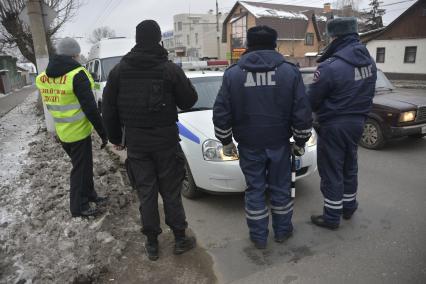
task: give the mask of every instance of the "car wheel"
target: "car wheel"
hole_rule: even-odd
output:
[[[195,199],[201,196],[202,196],[202,192],[199,190],[197,188],[194,180],[189,166],[187,162],[185,162],[185,176],[182,185],[182,195],[189,199]]]
[[[422,134],[421,133],[417,134],[409,135],[409,137],[420,139],[421,138],[426,137],[426,134]]]
[[[382,130],[378,122],[372,119],[367,119],[367,120],[364,126],[364,130],[360,141],[360,145],[365,148],[370,149],[379,149],[383,147],[385,143],[385,139],[384,139]]]

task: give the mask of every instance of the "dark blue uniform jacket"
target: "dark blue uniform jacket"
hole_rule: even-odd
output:
[[[317,119],[320,124],[336,120],[347,119],[363,120],[369,112],[372,104],[372,100],[374,96],[377,73],[376,66],[368,51],[364,45],[360,43],[358,35],[349,35],[342,38],[335,39],[325,53],[318,61],[322,62],[314,75],[314,83],[309,86],[308,93],[312,109],[316,114]]]
[[[232,142],[232,135],[241,146],[268,148],[285,144],[293,134],[297,144],[303,146],[311,135],[312,119],[311,110],[301,75],[297,67],[286,61],[281,54],[273,50],[260,50],[247,53],[234,65],[227,69],[224,74],[222,86],[217,97],[213,111],[213,120],[215,127],[216,137],[225,145]]]

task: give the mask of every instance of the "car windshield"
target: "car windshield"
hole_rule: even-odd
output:
[[[396,89],[381,70],[378,70],[377,73],[376,90],[391,90]],[[305,72],[307,73],[302,73],[303,80],[306,87],[307,86],[313,83],[314,72]]]
[[[102,72],[102,76],[101,81],[106,81],[110,72],[120,61],[122,57],[120,56],[116,57],[113,57],[101,59]]]
[[[196,90],[198,94],[198,102],[188,111],[192,111],[212,109],[218,93],[222,83],[222,76],[216,76],[212,77],[206,77],[192,78],[190,79]]]

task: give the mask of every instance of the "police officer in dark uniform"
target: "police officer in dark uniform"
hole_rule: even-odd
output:
[[[374,62],[365,46],[359,40],[356,17],[331,19],[327,24],[327,33],[333,40],[319,60],[320,64],[314,75],[314,83],[309,86],[308,93],[312,108],[319,124],[318,153],[318,167],[321,180],[321,190],[324,197],[324,205],[323,214],[311,217],[312,222],[316,225],[331,229],[338,229],[342,213],[344,219],[350,219],[358,206],[356,199],[357,189],[357,145],[362,135],[365,121],[372,105],[377,75],[377,70]]]
[[[215,103],[213,111],[213,119],[216,137],[223,143],[223,153],[229,156],[238,154],[232,137],[237,141],[241,168],[245,176],[247,187],[245,194],[245,206],[246,218],[250,233],[250,239],[258,249],[266,248],[268,234],[269,212],[266,204],[265,193],[269,191],[275,241],[282,242],[292,235],[293,228],[291,220],[293,211],[293,199],[290,192],[291,178],[291,166],[290,155],[292,151],[299,156],[303,155],[305,143],[311,136],[312,114],[300,72],[296,66],[286,61],[282,55],[276,51],[277,31],[267,26],[256,26],[247,31],[247,51],[236,64],[226,70],[223,78],[223,82]],[[292,150],[289,140],[293,135],[295,142]]]
[[[184,155],[180,146],[178,129],[176,123],[178,119],[177,108],[187,109],[193,106],[197,100],[197,93],[181,68],[168,60],[168,53],[159,43],[161,39],[161,33],[159,25],[154,20],[145,20],[136,27],[136,45],[120,62],[110,73],[103,95],[103,116],[110,141],[114,144],[120,146],[124,129],[127,152],[127,169],[130,180],[134,188],[138,191],[143,234],[147,236],[146,249],[149,259],[154,260],[158,259],[158,243],[157,236],[161,233],[158,206],[158,193],[163,198],[166,224],[172,229],[175,237],[175,243],[174,254],[181,254],[195,246],[195,238],[186,236],[185,231],[187,224],[181,197],[181,188],[185,172],[184,165]]]

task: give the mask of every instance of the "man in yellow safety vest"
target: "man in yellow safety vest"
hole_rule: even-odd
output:
[[[71,38],[63,38],[57,45],[57,55],[50,58],[46,71],[37,76],[36,83],[37,87],[40,91],[43,101],[53,118],[57,135],[61,142],[63,148],[71,159],[72,165],[70,184],[70,210],[73,217],[83,217],[94,216],[100,211],[95,207],[90,207],[89,201],[99,205],[106,202],[108,198],[98,196],[94,188],[93,175],[92,141],[91,136],[94,127],[102,140],[102,149],[108,143],[107,137],[100,114],[97,108],[92,90],[94,83],[92,77],[87,70],[78,63],[81,49],[77,41]]]

